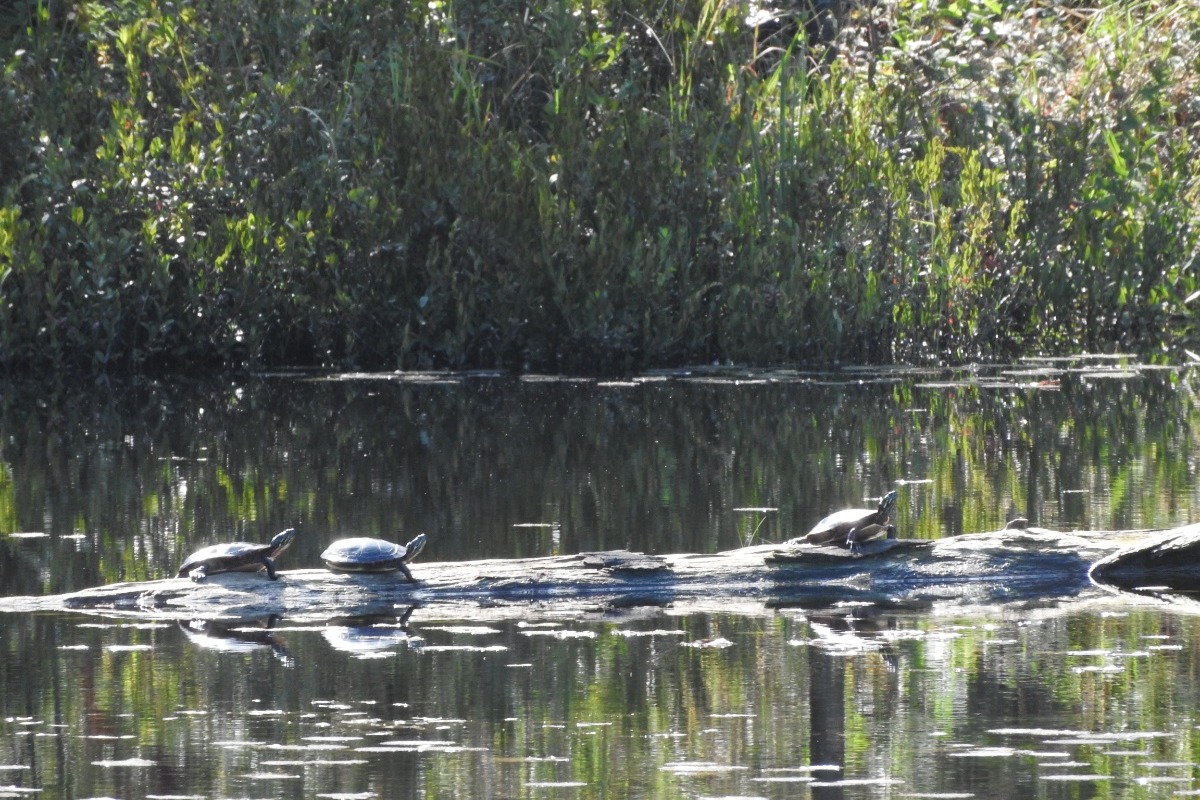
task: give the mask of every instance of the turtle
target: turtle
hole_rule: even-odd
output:
[[[410,582],[416,582],[406,563],[416,557],[424,548],[428,538],[422,533],[404,545],[377,538],[363,537],[348,538],[335,541],[320,556],[330,570],[341,572],[359,572],[370,573],[402,571]]]
[[[846,509],[832,513],[816,524],[801,541],[816,545],[833,544],[849,547],[852,552],[858,552],[858,544],[878,537],[886,530],[886,539],[896,539],[896,529],[890,519],[890,513],[897,500],[897,492],[893,490],[884,495],[879,501],[877,509]]]
[[[268,544],[237,542],[212,545],[196,551],[187,557],[179,569],[176,577],[189,576],[194,582],[202,582],[211,574],[234,571],[257,571],[265,569],[271,581],[277,579],[274,560],[291,544],[297,534],[296,528],[289,528],[275,535]]]

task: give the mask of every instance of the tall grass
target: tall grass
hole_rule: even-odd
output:
[[[1086,349],[1168,350],[1194,339],[1200,223],[1200,12],[1187,6],[1113,0],[1094,8],[985,2],[913,3],[851,7],[833,44],[786,37],[758,43],[739,3],[699,0],[647,4],[624,0],[444,0],[427,4],[317,0],[77,3],[60,8],[26,0],[0,16],[0,176],[0,363],[7,369],[129,370],[294,364],[381,368],[467,366],[616,371],[693,361],[961,360]]]

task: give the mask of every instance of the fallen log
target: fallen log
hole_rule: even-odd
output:
[[[864,543],[860,556],[836,547],[804,545],[761,545],[715,554],[649,555],[620,551],[537,558],[412,564],[418,582],[412,584],[397,574],[340,574],[321,569],[282,570],[275,582],[253,573],[223,573],[199,583],[179,578],[110,585],[54,596],[0,598],[0,613],[73,610],[146,617],[207,620],[285,617],[295,622],[390,614],[411,606],[451,609],[535,605],[571,610],[649,606],[686,606],[695,610],[727,611],[741,603],[763,608],[791,606],[817,607],[849,601],[915,609],[936,603],[1041,603],[1075,597],[1105,580],[1127,588],[1142,585],[1193,588],[1200,584],[1200,525],[1159,532],[1059,532],[1036,528],[965,535],[938,541],[897,539]]]
[[[1165,589],[1177,591],[1194,591],[1200,588],[1200,526],[1188,526],[1161,535],[1144,538],[1105,556],[1096,561],[1089,570],[1090,579],[1100,584],[1130,589],[1146,590]]]

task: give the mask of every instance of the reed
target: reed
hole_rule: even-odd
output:
[[[381,1],[124,2],[80,2],[54,12],[42,2],[15,3],[1,16],[0,199],[0,362],[6,370],[67,369],[98,373],[297,364],[364,368],[477,367],[621,371],[699,361],[960,361],[1082,349],[1169,352],[1194,341],[1200,220],[1199,11],[1187,5],[1112,0],[1091,8],[969,2],[853,6],[832,45],[805,34],[758,41],[741,5],[715,0],[558,0],[533,6],[511,0],[453,0],[402,7]]]

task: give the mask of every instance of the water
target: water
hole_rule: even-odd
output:
[[[279,797],[1172,797],[1197,792],[1200,619],[1186,597],[1168,601],[1091,593],[1074,599],[938,606],[925,611],[842,604],[787,609],[742,604],[722,614],[654,607],[559,614],[551,601],[522,609],[486,607],[314,624],[285,619],[206,621],[53,613],[0,616],[0,795],[50,798]],[[1016,513],[1064,530],[1168,526],[1193,521],[1197,416],[1194,374],[1101,364],[1035,363],[967,375],[900,370],[880,374],[704,373],[616,383],[467,376],[262,377],[227,386],[157,386],[81,392],[5,386],[0,464],[0,575],[4,595],[58,593],[116,581],[167,577],[195,547],[232,536],[260,541],[293,524],[306,534],[280,559],[282,569],[318,566],[318,553],[335,535],[430,536],[421,563],[628,547],[654,552],[709,552],[797,535],[835,507],[864,504],[899,483],[901,535],[935,537],[997,528]]]

